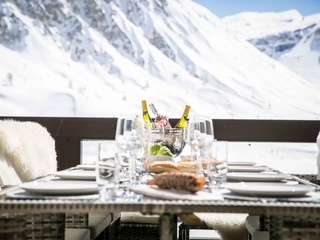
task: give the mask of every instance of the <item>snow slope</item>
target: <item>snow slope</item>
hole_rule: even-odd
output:
[[[172,117],[180,117],[185,104],[191,105],[191,114],[200,113],[219,118],[285,118],[320,119],[320,113],[317,107],[320,103],[319,89],[281,64],[262,53],[245,40],[232,32],[215,16],[206,9],[188,0],[138,0],[115,0],[111,1],[85,0],[49,0],[39,3],[23,0],[16,3],[8,0],[0,3],[0,110],[2,115],[91,116],[113,116],[126,112],[141,113],[141,99],[155,103],[159,111]]]

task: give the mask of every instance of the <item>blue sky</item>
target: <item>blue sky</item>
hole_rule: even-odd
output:
[[[279,12],[294,9],[298,10],[301,14],[305,16],[317,13],[320,13],[320,0],[191,0],[204,6],[213,12],[217,16],[221,18],[222,17],[235,14],[241,12],[251,11],[258,12]]]

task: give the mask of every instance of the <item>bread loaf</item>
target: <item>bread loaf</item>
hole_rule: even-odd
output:
[[[149,164],[148,171],[151,173],[158,173],[179,171],[179,167],[178,169],[177,164],[172,161],[154,161]]]
[[[183,160],[176,163],[172,161],[155,161],[149,164],[149,169],[147,170],[151,173],[155,173],[170,172],[181,172],[196,173],[197,165],[197,161]],[[202,165],[203,169],[207,169],[207,164],[211,162],[217,163],[216,159],[212,161],[212,160],[205,159],[202,161]]]

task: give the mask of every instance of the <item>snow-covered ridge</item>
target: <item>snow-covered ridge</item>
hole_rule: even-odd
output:
[[[229,27],[227,29],[231,29],[241,35],[247,39],[252,39],[259,38],[276,33],[283,32],[295,31],[300,29],[304,29],[310,27],[310,25],[314,25],[320,21],[320,13],[308,16],[303,16],[296,10],[288,10],[290,11],[278,12],[243,12],[238,14],[225,17],[220,20]]]
[[[288,11],[276,13],[272,12],[268,13],[263,13],[247,12],[223,18],[222,20],[229,30],[246,39],[264,53],[284,64],[297,73],[320,88],[320,13],[307,16],[303,16],[295,10]]]
[[[320,102],[320,96],[315,88],[304,79],[259,51],[245,40],[230,32],[221,21],[207,10],[191,1],[171,0],[111,0],[107,1],[89,0],[80,0],[14,1],[8,0],[0,3],[0,55],[5,57],[0,57],[0,110],[3,115],[34,115],[111,116],[127,112],[141,113],[141,99],[145,99],[156,104],[159,111],[172,117],[180,117],[185,104],[191,105],[192,113],[200,113],[216,117],[259,118],[303,118],[320,119],[320,114],[317,109]]]

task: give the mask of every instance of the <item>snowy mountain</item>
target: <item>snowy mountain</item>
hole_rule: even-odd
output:
[[[263,52],[284,64],[303,77],[320,87],[320,13],[304,17],[300,13],[295,10],[285,11],[286,12],[274,13],[270,12],[264,13],[247,12],[223,18],[222,22],[226,24],[228,28],[245,38]]]
[[[315,88],[306,80],[273,59],[262,53],[244,39],[226,28],[220,20],[206,9],[189,0],[47,0],[43,1],[13,0],[5,0],[0,2],[0,110],[2,115],[85,116],[113,116],[128,112],[141,113],[141,99],[154,103],[159,111],[172,117],[180,117],[185,104],[191,104],[191,114],[196,113],[206,114],[218,118],[285,118],[320,119],[318,108],[320,101],[319,88]]]

